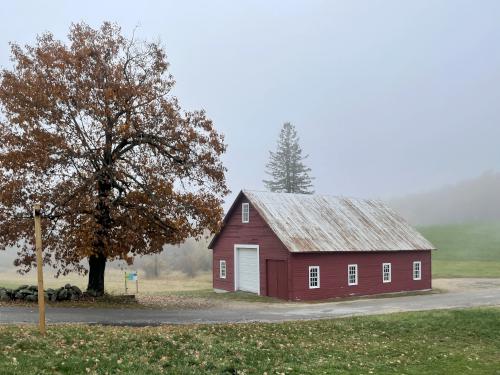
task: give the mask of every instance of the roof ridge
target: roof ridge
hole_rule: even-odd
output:
[[[278,195],[288,195],[292,196],[311,197],[327,197],[331,198],[344,199],[364,201],[368,201],[377,202],[385,204],[383,200],[379,198],[366,198],[351,196],[342,195],[324,194],[315,194],[317,193],[311,194],[294,193],[282,192],[274,192],[262,190],[242,189],[241,191],[246,194],[247,193],[260,193]]]

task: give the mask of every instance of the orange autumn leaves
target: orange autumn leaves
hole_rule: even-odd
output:
[[[222,135],[216,131],[204,111],[184,112],[171,92],[175,82],[169,72],[165,51],[160,45],[124,38],[118,26],[106,22],[97,30],[82,23],[71,26],[67,44],[57,40],[49,33],[39,36],[34,44],[22,47],[13,43],[11,47],[13,67],[0,72],[0,249],[17,245],[19,255],[16,264],[28,271],[32,265],[33,255],[31,210],[34,202],[42,202],[45,262],[63,273],[83,270],[81,260],[99,252],[109,259],[129,259],[132,255],[158,253],[166,243],[172,244],[218,230],[222,216],[221,201],[228,192],[225,179],[226,170],[220,159],[226,148]]]

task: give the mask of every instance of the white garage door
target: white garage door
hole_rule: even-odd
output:
[[[237,259],[238,270],[237,271],[238,280],[237,289],[239,290],[251,292],[255,293],[259,293],[259,275],[258,254],[257,249],[247,248],[238,248],[236,253]]]

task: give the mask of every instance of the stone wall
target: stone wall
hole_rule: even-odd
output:
[[[15,289],[0,287],[0,301],[6,302],[9,301],[15,301],[38,302],[38,288],[34,285],[23,285]],[[53,302],[60,301],[66,301],[70,300],[72,301],[80,299],[83,295],[82,291],[77,286],[73,286],[67,283],[65,286],[57,289],[53,289],[49,288],[44,291],[45,296],[45,300]]]

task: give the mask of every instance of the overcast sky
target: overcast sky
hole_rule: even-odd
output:
[[[49,31],[64,39],[72,22],[84,21],[95,27],[107,20],[119,23],[128,36],[137,25],[139,37],[163,41],[176,82],[175,94],[186,109],[204,108],[226,138],[229,148],[225,159],[230,187],[234,194],[242,188],[263,189],[264,168],[269,150],[274,148],[282,122],[289,121],[297,126],[304,152],[310,154],[308,162],[316,178],[315,187],[318,193],[384,198],[427,190],[500,168],[500,1],[494,1],[300,1],[106,1],[13,1],[2,3],[0,18],[0,66],[9,67],[8,41],[32,42],[38,32]]]

